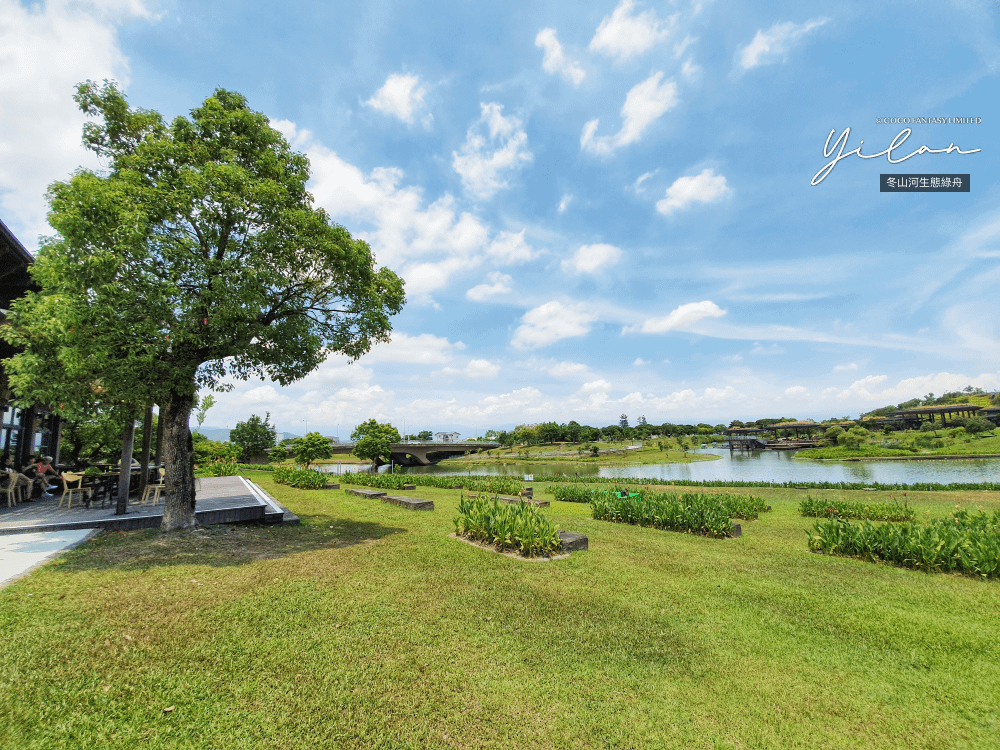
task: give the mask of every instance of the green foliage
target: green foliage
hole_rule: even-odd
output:
[[[689,533],[717,538],[723,538],[732,536],[732,525],[730,513],[721,495],[686,494],[682,495],[652,494],[642,491],[635,493],[624,491],[597,493],[591,501],[592,516],[596,519]]]
[[[561,547],[557,527],[534,506],[525,503],[513,504],[503,503],[483,497],[463,497],[459,501],[458,510],[459,514],[454,520],[455,532],[460,535],[496,546],[500,550],[516,550],[526,556],[548,556],[558,552]]]
[[[845,432],[842,427],[836,426],[828,427],[823,434],[824,439],[828,445],[836,445],[838,440]]]
[[[211,461],[201,466],[198,472],[198,476],[209,476],[213,477],[226,476],[234,476],[240,474],[240,466],[234,459],[224,459],[226,460]]]
[[[798,480],[792,480],[781,482],[737,480],[699,480],[628,477],[608,477],[569,475],[548,475],[535,473],[534,481],[540,483],[608,484],[618,485],[620,484],[664,486],[767,488],[790,488],[852,490],[871,489],[899,491],[941,491],[974,490],[1000,491],[1000,482],[972,482],[943,484],[935,482],[897,483],[832,482],[826,481],[811,482]]]
[[[15,301],[1,335],[23,351],[4,362],[12,387],[24,401],[53,404],[57,412],[69,417],[92,413],[94,405],[115,405],[124,418],[134,418],[145,403],[164,406],[167,477],[179,488],[166,496],[164,528],[191,526],[194,520],[186,436],[193,399],[198,388],[219,389],[231,378],[262,377],[286,385],[305,376],[335,351],[355,359],[390,336],[390,319],[404,304],[403,281],[390,270],[376,268],[370,248],[316,207],[306,187],[310,166],[263,114],[251,110],[243,95],[220,89],[189,113],[166,124],[158,112],[130,108],[115,83],[78,85],[76,100],[84,113],[97,119],[84,127],[84,144],[102,158],[102,172],[79,169],[67,180],[49,186],[49,221],[57,235],[44,241],[31,272],[40,290]]]
[[[269,460],[272,462],[279,462],[287,460],[289,456],[287,449],[284,446],[278,445],[271,448],[268,452]]]
[[[276,483],[303,489],[320,489],[324,488],[329,478],[327,474],[318,471],[307,469],[300,469],[284,466],[279,466],[274,469],[273,476]]]
[[[911,522],[900,524],[876,524],[866,521],[857,524],[837,519],[817,521],[812,531],[807,532],[809,550],[885,562],[929,572],[954,572],[986,578],[1000,578],[1000,510],[989,515],[982,511],[972,514],[960,509],[946,519],[936,519],[926,526]]]
[[[236,424],[235,428],[230,431],[230,442],[241,447],[243,458],[265,455],[274,447],[276,435],[275,427],[269,423],[270,415],[268,411],[263,421],[258,415],[253,415],[247,420]]]
[[[308,468],[313,461],[327,459],[333,456],[332,448],[329,440],[317,432],[311,432],[302,437],[293,439],[291,443],[292,452],[296,460]]]
[[[370,419],[355,428],[351,435],[351,439],[356,441],[351,454],[370,461],[375,465],[379,463],[387,463],[390,459],[392,451],[391,444],[400,442],[401,438],[399,432],[389,423],[381,424],[374,419]]]
[[[865,503],[834,499],[814,499],[809,496],[801,502],[799,506],[800,515],[808,517],[836,518],[899,522],[915,520],[915,513],[906,502],[901,503]]]
[[[62,462],[69,464],[92,463],[106,461],[115,461],[121,459],[123,423],[115,415],[107,411],[102,411],[91,418],[78,421],[68,421],[63,424],[61,431],[61,446],[60,457]],[[141,445],[141,437],[137,435],[137,443]]]
[[[344,483],[381,489],[401,490],[404,484],[449,489],[457,486],[470,492],[513,496],[519,494],[522,486],[520,480],[508,476],[475,477],[408,474],[409,475],[377,473],[352,473],[341,478]]]
[[[995,429],[995,425],[989,420],[983,417],[972,417],[965,422],[965,431],[969,434],[980,434],[986,432],[991,432]]]
[[[856,426],[850,428],[847,432],[840,434],[837,438],[837,445],[854,450],[860,447],[867,440],[871,433],[863,427]]]
[[[196,410],[196,419],[199,431],[202,426],[207,414],[207,412],[215,403],[214,395],[210,394],[202,398],[195,398],[194,407]]]
[[[199,432],[193,432],[192,441],[194,460],[197,465],[201,466],[211,462],[221,461],[234,462],[240,458],[241,448],[228,442],[210,440]]]

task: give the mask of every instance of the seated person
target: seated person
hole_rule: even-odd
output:
[[[26,487],[28,499],[33,497],[40,496],[44,493],[48,483],[46,479],[38,474],[38,471],[33,463],[29,463],[20,468],[21,480],[22,486]]]
[[[61,476],[52,464],[53,456],[38,456],[34,465],[38,475],[44,479],[48,485],[57,485],[61,484]]]
[[[9,454],[5,453],[3,455],[3,472],[5,476],[5,479],[9,480],[10,475],[16,472],[13,459]],[[30,479],[20,475],[19,480],[19,484],[23,487],[27,487],[32,484]]]

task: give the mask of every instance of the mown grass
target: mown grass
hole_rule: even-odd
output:
[[[417,513],[342,492],[281,488],[261,473],[253,478],[304,519],[302,527],[224,527],[167,535],[151,531],[103,535],[0,592],[0,748],[444,748],[513,747],[554,748],[993,748],[1000,730],[999,584],[809,553],[805,534],[814,521],[798,516],[799,490],[762,489],[773,511],[745,524],[742,538],[721,540],[593,521],[586,505],[555,502],[546,513],[563,528],[588,534],[591,551],[544,564],[514,560],[447,538],[461,492],[423,488],[415,494],[435,501],[434,513]],[[921,517],[944,518],[958,505],[1000,509],[1000,493],[910,492],[906,499]],[[890,494],[836,490],[829,497],[891,501]]]

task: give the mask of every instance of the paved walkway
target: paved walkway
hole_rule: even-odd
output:
[[[108,504],[103,509],[98,502],[90,508],[76,500],[71,508],[59,507],[59,495],[42,497],[13,507],[0,504],[0,535],[13,532],[56,531],[85,528],[118,528],[125,529],[158,526],[163,514],[163,501],[156,505],[141,505],[132,497],[126,516],[115,516],[115,505]],[[199,523],[237,522],[257,518],[263,520],[266,512],[271,510],[265,500],[256,496],[252,486],[240,476],[230,477],[205,478],[198,481],[196,498]]]
[[[0,589],[49,560],[76,546],[97,532],[93,529],[78,529],[53,532],[39,532],[0,536]]]

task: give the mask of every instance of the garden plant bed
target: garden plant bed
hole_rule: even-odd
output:
[[[569,558],[571,553],[567,551],[549,555],[527,556],[515,550],[506,549],[502,549],[495,545],[493,545],[453,532],[448,537],[464,542],[469,545],[517,560],[531,562],[543,562],[561,560]]]

